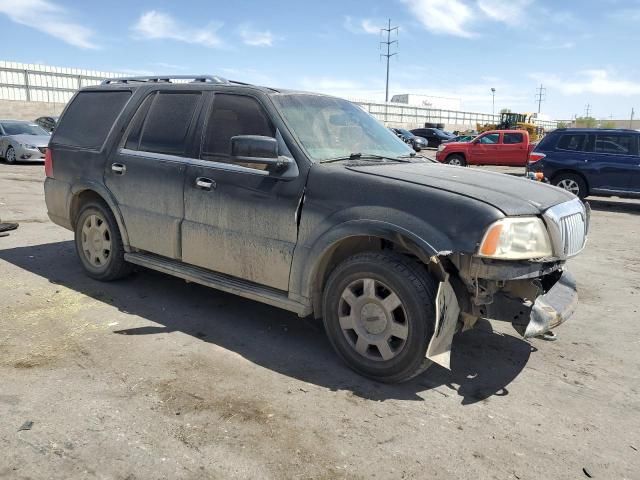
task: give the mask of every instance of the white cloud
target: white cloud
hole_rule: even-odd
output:
[[[344,16],[343,27],[352,33],[361,34],[380,34],[382,25],[372,19],[366,18],[359,20],[357,20],[350,16]]]
[[[460,0],[402,0],[425,28],[435,34],[445,34],[468,38],[474,36],[474,33],[469,30],[469,24],[472,21],[474,14],[468,4]]]
[[[72,20],[69,11],[49,0],[0,0],[0,14],[4,14],[13,22],[38,30],[61,40],[73,46],[85,49],[94,49],[98,48],[92,39],[94,32],[90,29]]]
[[[132,28],[137,38],[146,39],[170,39],[192,44],[197,44],[212,48],[221,47],[223,43],[222,39],[218,36],[217,31],[223,26],[218,23],[211,23],[203,28],[199,28],[189,25],[183,24],[167,13],[152,10],[143,14]]]
[[[271,31],[267,30],[263,31],[254,30],[250,24],[244,24],[239,27],[239,33],[243,41],[246,45],[255,46],[263,46],[270,47],[274,45],[275,38]]]
[[[566,95],[593,94],[619,96],[627,96],[640,95],[640,82],[620,78],[608,70],[602,69],[593,69],[578,72],[570,78],[560,76],[555,74],[535,73],[529,75],[530,78],[543,82],[546,87],[556,90]]]
[[[533,0],[478,0],[477,4],[481,11],[488,17],[493,20],[510,25],[519,25],[527,18],[527,10]]]

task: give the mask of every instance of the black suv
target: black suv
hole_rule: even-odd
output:
[[[628,129],[579,129],[558,129],[550,133],[542,139],[530,154],[528,168],[531,172],[541,172],[550,183],[565,189],[583,199],[589,195],[632,197],[640,197],[640,132]]]
[[[515,177],[447,166],[420,159],[377,120],[348,101],[328,96],[258,87],[214,77],[146,78],[107,79],[102,85],[81,89],[65,108],[47,151],[45,193],[49,216],[55,222],[75,232],[77,254],[89,277],[105,281],[125,277],[136,264],[308,316],[323,318],[328,337],[338,353],[359,373],[384,382],[405,381],[425,369],[432,361],[448,367],[452,336],[456,330],[471,328],[480,317],[509,321],[525,338],[542,334],[571,316],[577,300],[574,280],[564,269],[565,260],[581,251],[586,239],[588,213],[580,200],[560,189]]]
[[[452,140],[454,136],[447,133],[442,130],[435,128],[419,128],[409,131],[413,134],[419,137],[425,138],[428,142],[429,147],[437,148],[441,144],[448,141]]]

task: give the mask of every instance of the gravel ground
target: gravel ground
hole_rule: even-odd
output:
[[[71,234],[47,221],[42,188],[42,165],[0,165],[0,217],[21,222],[20,229],[0,241],[0,478],[99,479],[291,478],[574,479],[640,479],[640,341],[638,315],[640,304],[640,202],[594,198],[591,239],[584,253],[569,263],[579,282],[581,301],[576,316],[558,330],[558,342],[522,341],[509,325],[488,322],[455,338],[451,372],[436,366],[406,385],[377,385],[352,373],[334,355],[319,324],[273,308],[145,270],[121,282],[100,283],[85,277],[75,255]]]

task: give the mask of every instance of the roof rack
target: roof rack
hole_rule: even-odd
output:
[[[230,82],[223,77],[210,75],[168,75],[166,76],[145,76],[129,77],[109,78],[102,81],[101,84],[106,85],[120,83],[124,84],[137,82],[138,83],[173,83],[172,80],[191,80],[191,83],[204,83],[227,84]]]

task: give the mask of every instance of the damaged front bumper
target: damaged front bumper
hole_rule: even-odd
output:
[[[550,288],[533,300],[515,297],[507,293],[497,293],[494,297],[494,301],[482,309],[483,316],[490,319],[510,322],[518,332],[525,338],[529,338],[541,335],[560,325],[572,316],[577,306],[578,296],[575,279],[568,271],[557,271],[552,279],[546,278],[547,282],[554,282]]]

